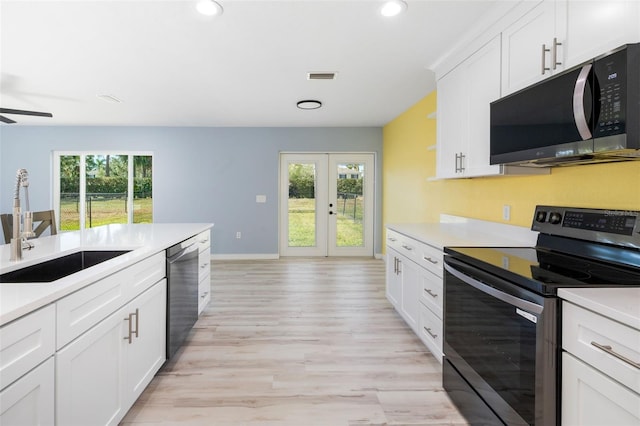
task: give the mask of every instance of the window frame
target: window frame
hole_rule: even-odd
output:
[[[60,157],[67,156],[80,156],[79,191],[79,230],[86,230],[86,157],[91,155],[96,156],[119,155],[128,157],[127,172],[127,224],[133,224],[134,178],[133,174],[134,168],[133,157],[138,156],[151,156],[152,174],[151,180],[153,189],[155,182],[155,161],[153,151],[147,151],[113,150],[108,150],[53,151],[52,152],[52,180],[53,208],[56,214],[56,224],[58,229],[60,229]],[[155,201],[152,196],[152,209],[155,209]]]

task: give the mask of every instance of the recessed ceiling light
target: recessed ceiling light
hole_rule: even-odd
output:
[[[322,104],[320,101],[316,100],[303,100],[298,102],[297,101],[297,106],[299,109],[310,110],[321,108]]]
[[[388,0],[381,6],[380,12],[383,16],[388,17],[392,17],[397,15],[401,13],[407,9],[407,3],[402,0]]]
[[[223,9],[220,4],[213,0],[199,0],[196,5],[197,11],[203,15],[208,16],[214,16],[223,14]]]

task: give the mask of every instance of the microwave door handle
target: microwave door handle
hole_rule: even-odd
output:
[[[455,277],[485,293],[508,304],[536,314],[541,314],[543,310],[542,306],[532,302],[524,300],[485,284],[457,270],[451,266],[445,263],[444,268]]]
[[[575,122],[579,133],[583,140],[587,140],[592,138],[592,134],[585,114],[584,105],[584,98],[586,86],[588,82],[588,78],[593,64],[586,64],[581,70],[575,83],[573,98],[573,110]]]

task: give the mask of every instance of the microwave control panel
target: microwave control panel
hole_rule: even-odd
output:
[[[626,52],[623,50],[607,56],[594,62],[595,90],[600,92],[595,94],[600,107],[596,109],[595,125],[594,138],[621,134],[625,133],[626,109],[626,101],[625,96],[627,83],[627,69]]]

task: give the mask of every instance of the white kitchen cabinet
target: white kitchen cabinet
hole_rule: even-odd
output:
[[[640,426],[640,370],[637,365],[640,360],[640,330],[636,329],[574,304],[564,301],[562,305],[562,344],[563,348],[562,363],[562,409],[561,413],[563,425],[599,425],[603,424]]]
[[[545,0],[511,25],[502,32],[502,95],[506,95],[535,83],[563,69],[562,59],[565,37],[563,26],[558,23],[562,21],[562,17],[556,18],[556,0]]]
[[[489,145],[490,103],[500,97],[500,37],[498,36],[468,58],[448,74],[438,81],[438,115],[437,162],[436,169],[437,177],[442,178],[468,177],[500,174],[502,168],[498,165],[489,166]]]
[[[54,366],[53,355],[55,351],[55,305],[48,305],[30,314],[5,325],[0,328],[0,341],[2,345],[0,352],[0,425],[54,425]]]
[[[437,133],[436,174],[438,178],[462,178],[511,174],[547,174],[548,170],[490,165],[490,103],[500,98],[500,63],[501,47],[500,36],[498,35],[438,81],[437,86],[438,120]]]
[[[47,360],[7,387],[0,392],[0,425],[13,426],[42,426],[55,424],[54,407],[54,359],[52,355]]]
[[[386,296],[390,303],[396,308],[399,306],[402,288],[401,287],[401,279],[398,273],[398,266],[399,258],[396,252],[388,248],[386,256],[386,280],[385,282]]]
[[[628,426],[640,426],[640,395],[634,392],[592,367],[579,360],[565,351],[562,356],[562,416],[561,425],[566,426],[600,426],[605,425]]]
[[[573,67],[625,44],[640,41],[639,3],[635,0],[595,1],[555,0],[544,0],[525,15],[502,32],[502,96],[510,94],[559,72]]]
[[[610,0],[606,1],[559,1],[558,16],[566,16],[566,44],[564,52],[564,58],[568,67],[572,67],[623,45],[640,41],[640,3],[636,0]]]
[[[66,425],[116,425],[123,418],[127,411],[164,362],[165,344],[166,283],[163,279],[62,349],[56,353],[56,423]]]
[[[210,301],[211,297],[211,282],[210,278],[211,258],[210,245],[211,247],[210,236],[210,229],[201,233],[196,236],[197,243],[199,247],[199,262],[198,277],[199,283],[198,292],[199,296],[198,303],[198,312],[200,315]]]
[[[409,326],[440,362],[442,357],[442,251],[400,233],[387,229],[387,270],[386,281],[387,297]]]
[[[125,372],[125,405],[127,409],[132,406],[148,385],[165,361],[166,353],[166,279],[163,280],[141,295],[129,304],[129,308],[125,312],[127,316],[131,315],[132,321],[126,321],[127,330],[123,340],[126,346],[125,354],[126,360],[124,364]],[[131,322],[132,327],[131,340],[128,327]]]

